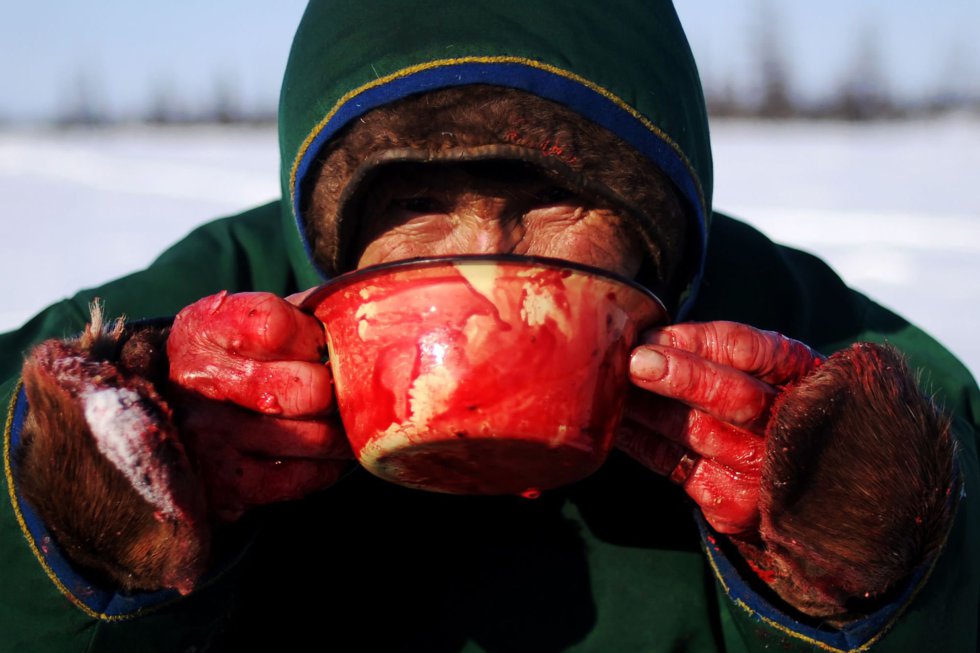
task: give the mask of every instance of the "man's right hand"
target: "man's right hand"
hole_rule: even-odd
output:
[[[297,498],[334,484],[348,465],[352,455],[336,411],[330,368],[321,361],[326,344],[322,324],[296,306],[304,295],[283,299],[269,293],[221,293],[196,301],[178,314],[167,341],[173,397],[182,439],[196,461],[208,493],[211,510],[219,519],[234,520],[250,507]]]

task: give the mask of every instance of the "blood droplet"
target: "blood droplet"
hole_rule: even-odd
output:
[[[519,494],[524,498],[533,500],[539,498],[541,495],[541,491],[537,488],[529,488]]]
[[[776,580],[776,573],[772,570],[760,567],[752,561],[747,561],[753,572],[764,582],[768,585],[772,585]]]
[[[278,414],[282,412],[282,409],[278,402],[276,397],[271,393],[262,393],[259,397],[257,402],[259,410],[263,413],[268,414]]]

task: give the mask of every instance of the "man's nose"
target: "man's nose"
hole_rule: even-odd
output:
[[[522,221],[504,202],[483,202],[467,207],[457,215],[458,221],[457,236],[462,254],[489,254],[513,252],[518,243],[522,240],[524,233]]]
[[[493,221],[484,225],[473,233],[466,246],[467,253],[480,254],[511,253],[520,239],[514,232],[514,229],[497,221]]]

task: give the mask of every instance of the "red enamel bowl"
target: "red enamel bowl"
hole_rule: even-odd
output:
[[[530,494],[571,483],[593,473],[606,458],[623,409],[630,352],[639,331],[667,321],[664,305],[644,287],[604,271],[559,260],[503,255],[411,260],[367,268],[337,277],[310,294],[303,306],[324,323],[340,415],[355,455],[364,467],[381,478],[410,487],[457,494]]]

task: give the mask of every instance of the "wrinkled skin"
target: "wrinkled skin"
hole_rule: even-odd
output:
[[[484,174],[457,167],[441,166],[437,168],[401,168],[397,173],[385,174],[374,186],[363,211],[362,228],[356,246],[359,251],[358,267],[422,256],[507,253],[553,257],[589,264],[628,277],[635,277],[644,257],[637,240],[625,227],[625,218],[607,205],[575,194],[542,177],[527,173],[515,178],[521,171],[499,167]]]
[[[247,410],[201,401],[188,408],[185,426],[197,435],[195,450],[211,477],[210,489],[225,518],[233,518],[249,506],[300,496],[335,482],[346,456],[341,428],[335,417],[328,367],[319,364],[324,335],[316,322],[287,303],[268,294],[252,294],[204,298],[181,313],[170,337],[171,379],[177,385],[207,399],[234,403]],[[748,534],[757,528],[760,469],[764,450],[763,429],[778,388],[797,379],[814,365],[818,357],[803,344],[737,323],[680,324],[649,332],[632,354],[630,373],[633,386],[617,445],[650,469],[683,485],[714,527],[726,534]],[[634,277],[645,256],[625,225],[626,217],[602,202],[578,195],[537,176],[474,175],[470,169],[442,166],[380,175],[362,209],[361,228],[355,243],[358,268],[413,257],[482,253],[511,253],[559,257]],[[669,278],[673,271],[659,270],[658,278]]]

